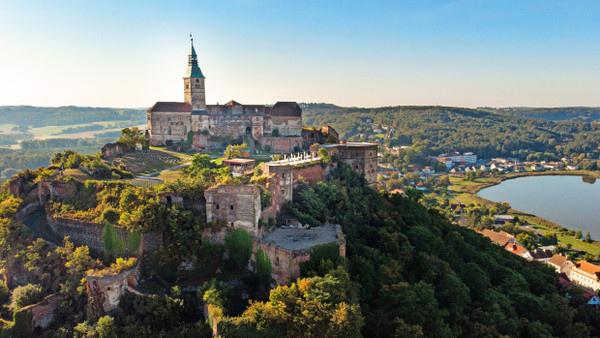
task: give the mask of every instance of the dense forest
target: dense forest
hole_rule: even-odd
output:
[[[585,122],[600,121],[600,108],[580,107],[562,107],[560,108],[482,108],[483,110],[487,110],[501,114],[520,117],[536,118],[557,121],[583,121]]]
[[[0,124],[13,124],[19,126],[29,127],[60,126],[89,123],[103,121],[134,121],[138,124],[142,124],[146,122],[146,118],[145,109],[100,108],[67,106],[63,107],[44,107],[22,106],[0,106]]]
[[[388,146],[418,143],[427,145],[428,156],[453,151],[472,151],[484,158],[500,156],[511,156],[525,160],[529,155],[535,159],[557,159],[565,156],[597,159],[600,153],[600,124],[587,122],[567,121],[560,122],[503,115],[476,109],[432,106],[407,106],[372,108],[349,108],[326,104],[302,104],[304,124],[310,126],[331,125],[338,131],[342,139],[360,140],[373,133],[374,126],[384,125],[393,128],[393,132],[385,141]]]

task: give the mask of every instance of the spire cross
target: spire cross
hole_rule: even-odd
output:
[[[193,42],[193,40],[192,33],[190,33],[190,37],[192,44]]]

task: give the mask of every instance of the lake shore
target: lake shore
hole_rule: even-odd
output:
[[[453,197],[458,201],[465,204],[477,204],[484,205],[489,208],[493,207],[496,202],[484,198],[477,195],[480,190],[499,184],[504,181],[523,177],[540,176],[574,176],[600,178],[600,172],[595,172],[579,170],[577,171],[562,171],[532,172],[514,173],[493,177],[487,177],[477,178],[473,181],[464,181],[462,177],[451,177],[451,185],[449,190]],[[508,212],[531,224],[535,229],[545,233],[555,233],[559,241],[566,245],[571,244],[573,248],[582,251],[595,255],[600,255],[600,242],[596,241],[589,243],[578,240],[566,233],[569,229],[561,225],[530,213],[511,208]]]

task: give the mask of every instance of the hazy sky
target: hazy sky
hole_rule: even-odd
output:
[[[21,104],[51,106],[64,105],[130,107],[147,107],[158,101],[182,101],[190,32],[193,33],[200,66],[206,77],[207,103],[224,103],[232,98],[243,103],[273,103],[279,100],[306,102],[325,102],[348,106],[424,105],[485,106],[600,106],[600,1],[323,1],[247,0],[231,1],[52,1],[0,0],[0,106]]]

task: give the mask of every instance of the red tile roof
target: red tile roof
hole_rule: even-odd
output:
[[[527,252],[526,248],[523,247],[517,244],[509,243],[508,242],[505,246],[505,250],[506,250],[512,253],[520,256],[526,252]]]
[[[296,102],[278,102],[272,107],[271,112],[271,116],[301,116],[302,114],[302,110],[298,105]]]
[[[157,102],[147,111],[150,112],[191,112],[192,108],[190,104],[181,102]]]
[[[590,263],[586,261],[581,261],[576,264],[577,268],[587,273],[594,275],[596,275],[600,273],[600,266]]]

